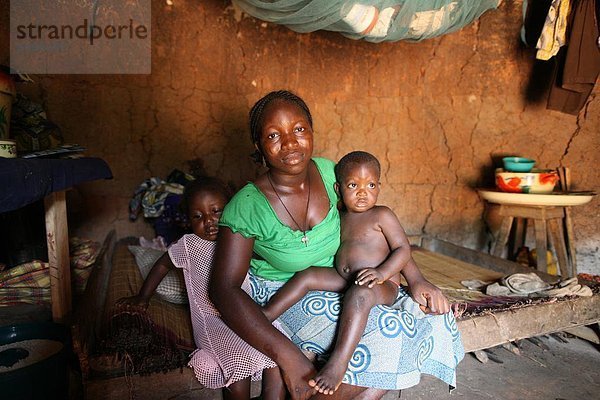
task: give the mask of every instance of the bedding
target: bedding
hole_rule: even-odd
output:
[[[158,286],[156,290],[156,295],[169,302],[177,304],[188,304],[188,299],[187,292],[182,272],[178,269],[169,272]],[[143,279],[145,279],[156,262],[166,251],[156,249],[130,245],[127,249],[134,255],[137,266],[138,266]]]

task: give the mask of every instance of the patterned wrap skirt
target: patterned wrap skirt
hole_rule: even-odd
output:
[[[349,363],[343,382],[351,385],[392,390],[401,390],[418,384],[423,373],[437,377],[449,385],[452,390],[456,385],[456,367],[464,356],[464,349],[454,316],[451,312],[443,315],[428,315],[422,312],[403,287],[399,287],[396,300],[392,306],[376,306],[371,310],[364,333]],[[278,319],[287,335],[299,348],[316,353],[318,357],[326,357],[333,346],[335,338],[337,321],[342,307],[343,294],[323,291],[311,291]],[[259,305],[264,305],[285,282],[266,280],[249,273],[252,297]]]

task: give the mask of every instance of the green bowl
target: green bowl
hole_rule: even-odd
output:
[[[530,159],[521,157],[504,157],[503,160],[504,170],[511,172],[530,172],[533,168],[535,164],[535,160]]]

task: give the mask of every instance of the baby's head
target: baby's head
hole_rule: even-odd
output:
[[[380,189],[380,179],[381,169],[379,161],[372,154],[362,151],[354,151],[344,156],[338,163],[335,168],[336,180],[336,188],[344,204],[346,211],[351,212],[363,212],[369,210],[376,204]]]
[[[218,223],[224,208],[231,196],[231,191],[227,185],[217,178],[209,177],[200,177],[189,183],[185,188],[182,200],[182,208],[187,214],[193,233],[205,240],[212,241],[216,241],[219,228]]]

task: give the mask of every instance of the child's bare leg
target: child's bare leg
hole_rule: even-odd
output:
[[[341,276],[337,272],[335,268],[319,267],[311,267],[307,269],[297,273],[284,285],[283,285],[263,308],[263,312],[269,321],[273,321],[301,299],[311,290],[321,290],[337,292],[343,291],[347,285],[347,281]]]
[[[285,400],[286,394],[287,392],[286,387],[280,372],[279,368],[270,368],[263,371],[261,396],[263,400]]]
[[[334,349],[327,363],[309,384],[316,387],[320,393],[333,394],[341,383],[349,362],[362,336],[371,310],[374,306],[383,304],[391,305],[397,297],[398,286],[388,280],[380,285],[375,285],[372,289],[365,286],[353,285],[346,292],[344,297],[341,315],[339,319],[337,336]]]
[[[234,383],[229,386],[222,389],[222,396],[223,400],[250,400],[250,388],[251,382],[249,377],[245,379],[241,380]]]

